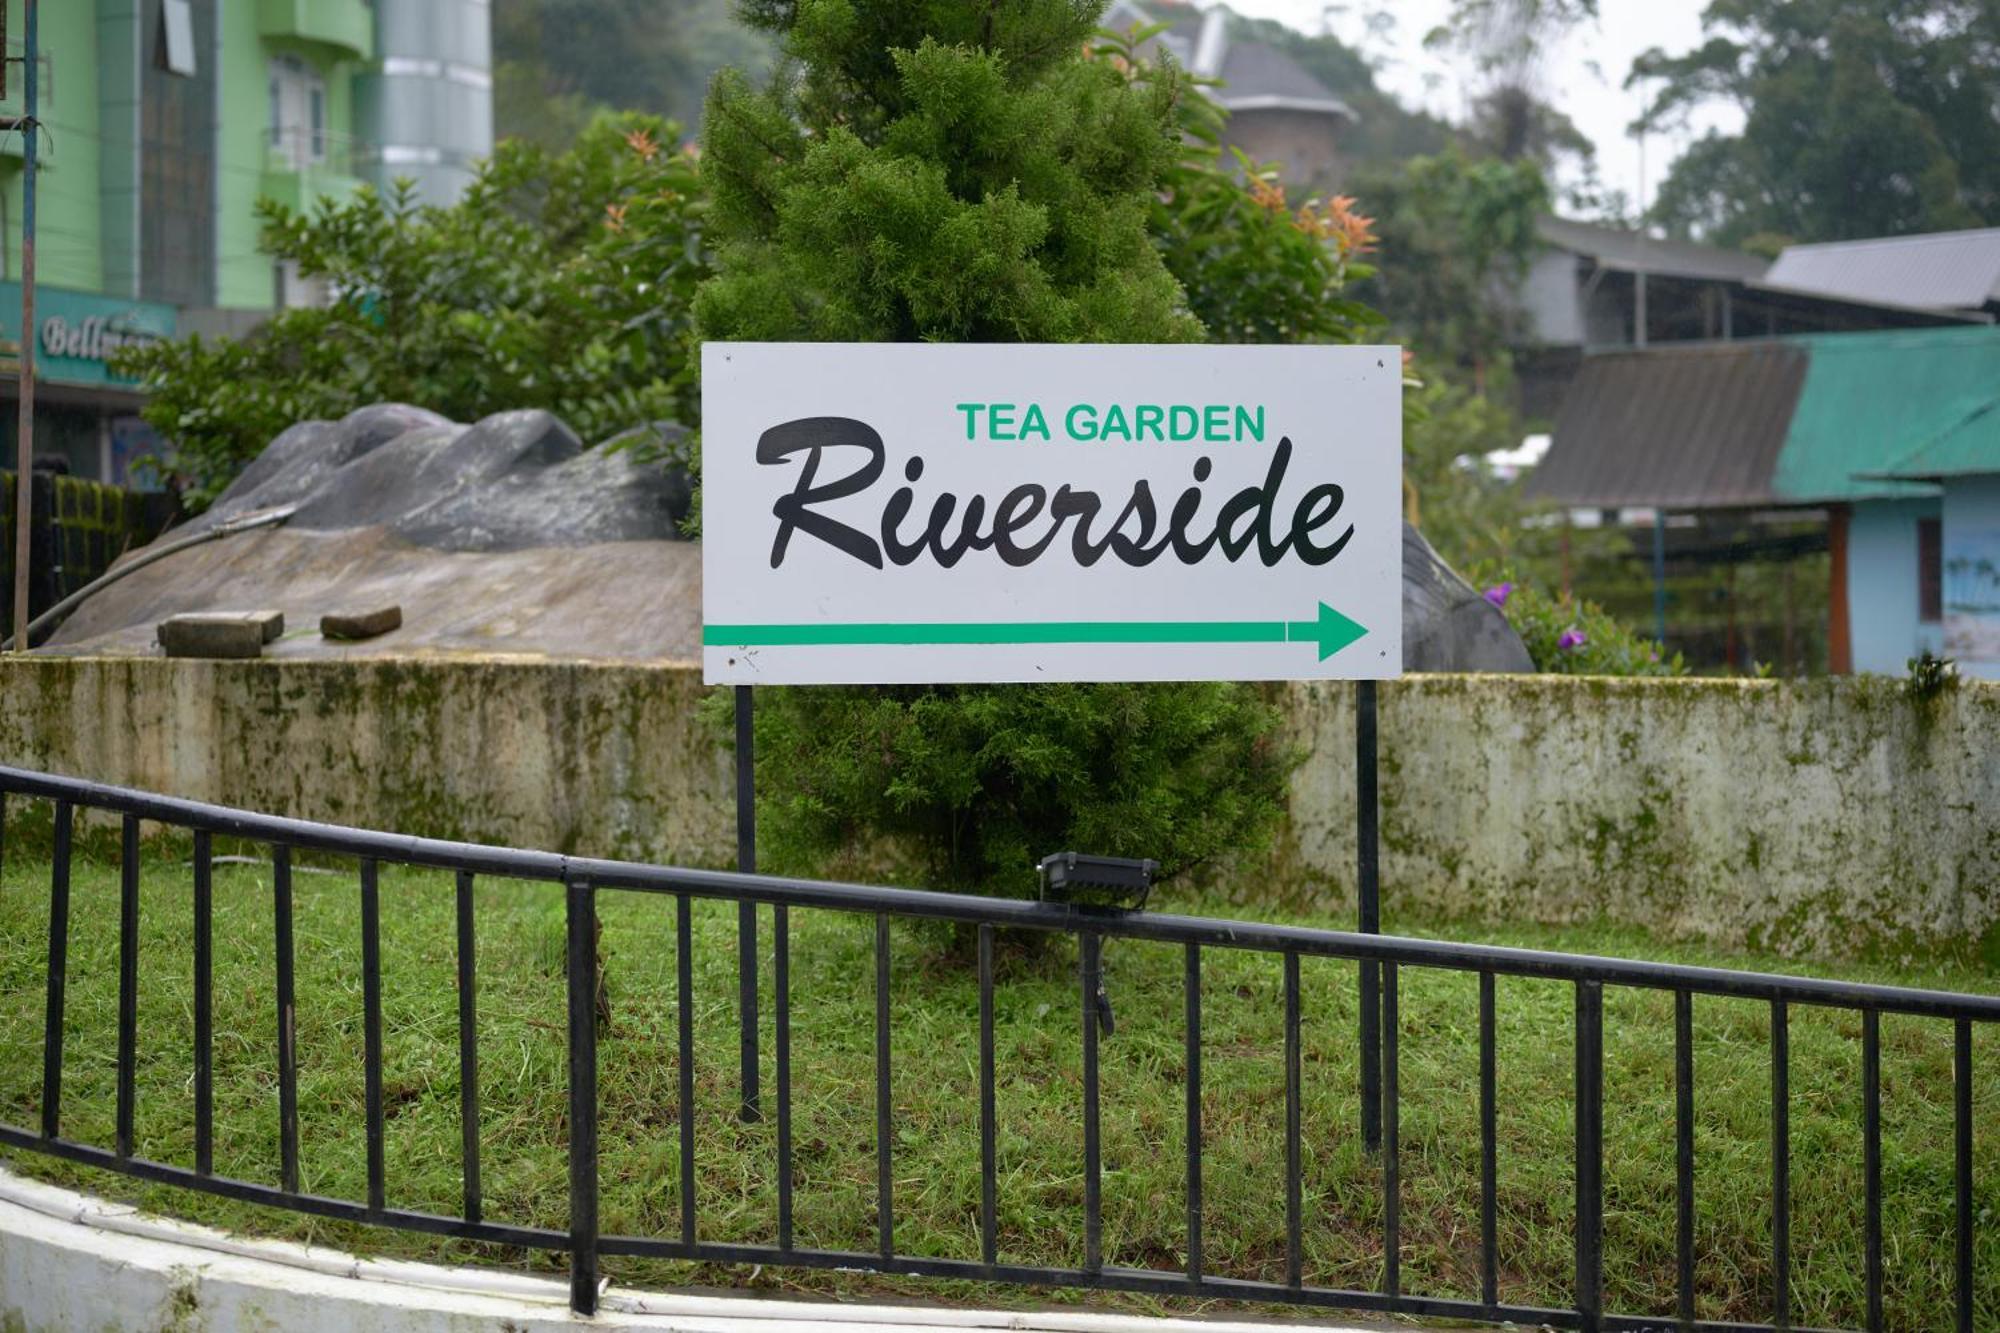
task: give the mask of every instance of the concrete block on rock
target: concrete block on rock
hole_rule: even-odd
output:
[[[403,621],[399,604],[357,613],[331,614],[321,617],[320,627],[322,635],[328,639],[358,640],[372,638],[399,628]]]
[[[171,616],[157,624],[157,637],[166,656],[173,657],[226,658],[254,658],[260,656],[264,644],[277,638],[284,628],[282,614],[275,611],[256,612],[188,613]]]

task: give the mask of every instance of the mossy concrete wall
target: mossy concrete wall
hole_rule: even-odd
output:
[[[1459,917],[1558,924],[1600,919],[1795,956],[1963,947],[2000,934],[2000,689],[1973,682],[1920,701],[1887,677],[1779,681],[1413,676],[1379,690],[1384,910],[1407,921]],[[1352,700],[1346,686],[1289,686],[1287,712],[1309,757],[1292,782],[1291,820],[1274,857],[1274,880],[1348,901],[1355,865]]]
[[[705,690],[694,670],[455,657],[235,662],[131,657],[0,657],[0,762],[272,813],[421,835],[501,843],[576,854],[720,865],[734,856],[731,762],[693,712]]]
[[[1797,955],[1975,945],[2000,936],[2000,686],[1970,683],[1921,702],[1887,679],[1778,682],[1419,676],[1381,686],[1383,886],[1390,922],[1465,917],[1557,923],[1601,919]],[[453,657],[240,662],[0,656],[0,762],[303,818],[594,855],[726,866],[735,855],[730,755],[694,711],[704,691],[693,669]],[[1292,784],[1291,816],[1271,851],[1217,872],[1224,888],[1245,900],[1317,903],[1341,921],[1352,907],[1354,848],[1352,692],[1346,685],[1277,686],[1294,740],[1308,753]]]

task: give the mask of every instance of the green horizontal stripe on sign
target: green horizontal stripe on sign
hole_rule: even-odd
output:
[[[1366,628],[1321,601],[1316,620],[1179,621],[1105,621],[751,624],[713,624],[704,626],[703,645],[722,647],[840,645],[1130,644],[1315,643],[1322,661],[1366,635]]]
[[[705,625],[703,643],[712,646],[996,644],[1174,643],[1286,642],[1287,621],[1162,622],[1158,621],[1069,621],[1065,622],[899,623]],[[1312,622],[1298,622],[1302,638],[1314,627]]]

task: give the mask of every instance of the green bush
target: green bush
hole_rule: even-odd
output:
[[[521,141],[503,141],[458,202],[447,208],[419,206],[405,184],[298,211],[265,199],[258,204],[265,252],[330,285],[325,307],[286,309],[241,341],[187,336],[120,352],[120,370],[141,379],[150,398],[143,415],[174,446],[167,467],[191,508],[203,508],[280,431],[300,420],[338,417],[369,403],[402,400],[465,421],[512,408],[545,407],[566,419],[585,440],[602,440],[663,419],[693,420],[689,312],[693,288],[709,271],[701,239],[699,187],[693,160],[674,150],[678,128],[653,116],[600,115],[569,150],[558,153]]]
[[[1564,674],[1630,676],[1680,676],[1688,673],[1680,654],[1663,654],[1655,641],[1641,635],[1588,600],[1548,592],[1534,584],[1503,577],[1483,581],[1486,598],[1499,605],[1523,641],[1538,671]]]
[[[1283,810],[1286,779],[1297,757],[1277,744],[1278,712],[1255,691],[1235,684],[1063,684],[978,688],[933,687],[760,689],[756,712],[763,851],[773,868],[807,871],[885,835],[919,847],[931,888],[1027,897],[1036,885],[1032,865],[1045,854],[1068,849],[1158,859],[1167,878],[1236,851],[1260,847]],[[713,710],[718,721],[734,717],[728,693],[718,693]]]

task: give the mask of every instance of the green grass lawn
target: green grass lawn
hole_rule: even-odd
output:
[[[477,912],[484,1192],[488,1219],[563,1228],[567,1201],[562,902],[554,887],[481,880]],[[796,1243],[866,1251],[875,1245],[872,917],[794,909],[792,953]],[[895,1228],[901,1253],[978,1258],[977,990],[973,973],[931,934],[899,928],[894,939]],[[1212,948],[1204,951],[1205,1249],[1211,1274],[1283,1281],[1285,1251],[1281,958]],[[1080,1053],[1073,945],[1033,954],[1002,948],[997,993],[1000,1248],[1003,1261],[1074,1266],[1083,1255]],[[1102,1045],[1105,1262],[1177,1268],[1184,1247],[1182,956],[1178,947],[1113,940],[1105,956],[1119,1030]],[[1477,988],[1474,976],[1405,968],[1401,1007],[1404,1290],[1475,1298],[1478,1284]],[[678,1235],[673,900],[601,893],[614,1022],[600,1043],[602,1223],[607,1232]],[[446,874],[384,869],[382,889],[389,1204],[453,1214],[459,1207],[459,1108],[451,880]],[[1569,1304],[1573,1237],[1572,992],[1565,983],[1499,979],[1501,1298],[1514,1303]],[[1696,1001],[1700,1314],[1717,1319],[1769,1318],[1769,1006],[1703,997]],[[1668,1315],[1674,1304],[1672,1009],[1668,995],[1609,989],[1605,1004],[1606,1308]],[[1859,1017],[1796,1007],[1792,1018],[1793,1316],[1800,1324],[1858,1326],[1863,1316]],[[359,910],[352,866],[295,875],[300,1115],[304,1188],[353,1200],[365,1197]],[[1950,1024],[1887,1016],[1883,1021],[1885,1247],[1891,1327],[1938,1328],[1949,1310],[1953,1213]],[[1379,1171],[1358,1144],[1354,964],[1304,959],[1306,1281],[1372,1288],[1381,1267]],[[216,869],[215,1158],[218,1172],[275,1184],[278,1174],[270,869],[253,864]],[[697,1187],[703,1239],[770,1243],[775,1237],[774,1127],[735,1119],[735,906],[695,904]],[[143,863],[137,1146],[146,1157],[192,1165],[191,879],[183,855],[159,848]],[[113,1141],[118,893],[114,860],[80,862],[73,886],[63,1117],[65,1136],[108,1146]],[[0,877],[0,1118],[38,1124],[48,867],[15,846]],[[15,1168],[215,1225],[384,1254],[555,1268],[561,1258],[325,1222],[15,1154]],[[1976,1031],[1980,1327],[2000,1326],[2000,1225],[1993,1220],[2000,1133],[2000,1034]],[[1394,919],[1401,933],[1765,969],[1773,962],[1667,945],[1619,929],[1497,930]],[[1022,1292],[767,1267],[755,1286],[829,1293],[1029,1300]],[[1809,966],[1816,974],[1990,992],[1996,977],[1974,966],[1931,961],[1920,966]],[[624,1284],[746,1284],[748,1271],[612,1259],[605,1271]],[[767,1091],[772,1080],[767,915],[763,1005]],[[1165,907],[1242,914],[1169,896]],[[1129,1309],[1164,1303],[1098,1296]]]

